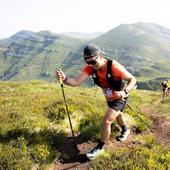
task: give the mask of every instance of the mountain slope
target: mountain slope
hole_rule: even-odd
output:
[[[159,25],[150,23],[144,23],[138,22],[140,23],[130,24],[131,25],[126,24],[122,24],[119,26],[100,36],[88,42],[94,43],[99,45],[105,53],[108,58],[115,59],[125,66],[132,74],[136,76],[139,81],[139,88],[150,89],[158,89],[160,86],[160,82],[165,79],[170,78],[170,68],[169,70],[170,62],[170,29],[164,28]],[[69,62],[74,59],[76,61],[80,59],[73,54],[70,58],[66,58],[67,62]],[[84,47],[82,46],[77,53],[80,53]],[[66,70],[69,70],[69,67],[67,67]]]
[[[170,118],[170,97],[161,101],[160,92],[156,92],[143,90],[134,90],[130,95],[128,103],[137,113],[138,117],[130,108],[126,107],[124,113],[127,122],[132,131],[126,142],[120,142],[116,141],[116,137],[119,133],[116,121],[114,122],[110,138],[104,147],[106,153],[102,157],[98,157],[89,163],[81,165],[83,156],[97,144],[97,140],[100,139],[102,120],[107,107],[104,97],[101,90],[95,91],[95,88],[85,88],[79,87],[75,88],[66,86],[64,88],[72,125],[74,132],[74,144],[71,135],[71,130],[66,111],[60,85],[55,83],[50,83],[38,81],[22,82],[0,82],[0,151],[0,169],[22,169],[26,170],[35,169],[95,169],[124,169],[144,169],[167,169],[170,161],[170,137],[169,133],[170,126],[169,122]],[[138,116],[147,123],[153,131],[151,132],[143,121]],[[159,168],[151,168],[152,165],[161,167]],[[77,157],[75,158],[75,153]]]
[[[151,23],[144,23],[141,22],[133,24],[122,24],[115,28],[101,35],[94,39],[86,41],[84,40],[72,38],[55,34],[48,31],[43,31],[36,33],[28,31],[22,31],[7,39],[0,41],[0,63],[2,66],[0,69],[0,80],[22,80],[37,79],[54,80],[54,71],[56,67],[60,67],[70,76],[74,76],[79,73],[84,63],[83,59],[81,54],[86,43],[95,43],[100,46],[108,58],[115,59],[125,66],[133,75],[137,77],[139,88],[150,89],[158,89],[161,81],[170,77],[170,30],[159,25]]]
[[[155,64],[157,63],[166,64],[166,62],[170,62],[170,54],[169,56],[170,50],[170,30],[167,29],[155,24],[138,23],[129,25],[123,24],[101,36],[95,39],[93,42],[98,44],[103,47],[104,50],[108,56],[113,58],[114,57],[126,66],[131,67],[135,69],[140,69],[148,67],[152,69],[155,69]]]
[[[83,41],[78,39],[70,38],[63,36],[59,36],[51,33],[47,31],[43,31],[36,33],[28,31],[22,31],[17,33],[8,39],[6,40],[2,40],[0,43],[1,48],[0,49],[0,63],[2,66],[0,72],[0,79],[3,80],[9,79],[14,80],[45,79],[50,79],[54,76],[53,73],[54,69],[59,65],[61,65],[65,58],[69,56],[72,52],[77,50]]]

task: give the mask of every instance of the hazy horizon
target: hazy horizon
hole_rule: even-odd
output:
[[[0,14],[0,19],[3,23],[0,28],[0,39],[9,37],[19,31],[23,30],[27,30],[35,32],[46,30],[56,33],[71,32],[91,33],[98,32],[106,32],[116,27],[121,24],[130,24],[138,22],[151,23],[155,23],[165,27],[170,28],[170,21],[169,23],[170,13],[169,7],[170,2],[167,0],[156,0],[158,1],[150,0],[151,1],[144,0],[140,1],[132,0],[127,1],[119,0],[120,1],[112,0],[88,0],[84,1],[78,0],[74,0],[70,1],[66,0],[46,0],[42,1],[38,0],[12,0],[14,1],[6,0],[0,0],[1,9]]]

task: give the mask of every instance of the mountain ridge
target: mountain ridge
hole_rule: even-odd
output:
[[[94,43],[100,46],[108,58],[117,60],[127,68],[130,72],[136,76],[139,81],[139,88],[151,89],[147,85],[148,81],[152,81],[148,84],[156,84],[153,89],[157,89],[162,79],[170,77],[170,71],[169,67],[170,63],[170,29],[161,26],[159,24],[138,22],[133,24],[122,24],[99,36],[89,40],[86,40],[68,37],[64,35],[60,35],[47,30],[36,32],[32,32],[27,30],[23,30],[4,40],[0,40],[0,63],[2,66],[0,70],[0,80],[24,80],[41,79],[51,81],[54,79],[54,71],[56,67],[63,68],[66,73],[70,76],[75,76],[81,69],[84,63],[81,54],[86,43]]]

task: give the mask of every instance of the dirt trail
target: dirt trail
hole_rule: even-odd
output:
[[[56,162],[56,165],[55,170],[89,170],[90,163],[91,162],[86,160],[85,154],[95,146],[97,145],[97,142],[95,141],[86,141],[82,139],[81,140],[81,136],[77,136],[75,139],[77,144],[77,148],[69,147],[74,145],[73,144],[71,140],[72,139],[68,139],[61,149],[61,152],[63,156],[67,151],[67,155],[69,152],[69,157],[68,161],[67,158],[60,161],[61,162]],[[112,139],[108,141],[104,148],[106,150],[113,150],[113,151],[119,147],[131,147],[136,144],[133,141],[133,139],[134,133],[132,132],[129,137],[127,141],[123,142],[119,142],[114,138],[110,138]],[[77,156],[77,158],[75,157],[74,156],[74,149]],[[70,159],[71,156],[74,159]]]
[[[149,107],[143,107],[145,106],[141,107],[141,111],[147,115],[147,117],[148,115],[150,119],[152,122],[152,126],[151,124],[153,131],[154,129],[153,135],[158,142],[167,146],[167,145],[170,146],[170,118],[169,118],[165,116],[159,116],[161,115],[155,112],[151,111],[152,109],[147,108]],[[155,107],[162,101],[159,99],[157,100],[153,103],[153,106]]]
[[[56,162],[56,165],[54,170],[89,170],[90,162],[85,160],[85,153],[95,146],[96,145],[96,141],[88,141],[82,137],[81,138],[81,135],[75,137],[76,145],[78,147],[74,148],[72,147],[73,145],[71,138],[68,138],[65,143],[61,148],[62,158],[67,152],[67,156],[62,160]],[[156,113],[154,111],[153,113],[151,108],[143,106],[141,106],[141,112],[143,112],[146,116],[150,116],[149,117],[152,122],[151,127],[154,131],[152,132],[145,132],[148,133],[152,133],[156,140],[160,143],[165,145],[166,146],[170,146],[170,118],[168,118],[164,116],[160,116]],[[115,140],[117,139],[112,138],[109,141],[105,146],[104,150],[110,149],[114,150],[120,147],[132,147],[137,144],[134,140],[135,130],[132,129],[129,137],[127,141],[123,142],[119,142]],[[161,102],[160,98],[158,101],[157,99],[153,105],[156,106]],[[74,154],[78,155],[76,159],[74,156]],[[73,158],[71,160],[70,157],[71,157]],[[69,158],[67,158],[68,155]]]

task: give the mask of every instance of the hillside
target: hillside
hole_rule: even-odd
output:
[[[61,67],[65,58],[66,58],[79,48],[83,40],[76,39],[54,34],[48,31],[43,31],[36,33],[28,31],[22,31],[17,33],[8,39],[0,41],[0,62],[1,66],[0,71],[0,80],[22,80],[39,79],[52,80],[54,77],[54,71],[56,67]]]
[[[127,68],[138,80],[138,88],[144,89],[159,90],[161,81],[170,78],[170,68],[169,70],[170,62],[170,30],[159,25],[151,23],[140,23],[128,24],[122,24],[115,28],[91,40],[85,40],[58,35],[47,31],[43,31],[36,33],[28,31],[22,31],[17,33],[11,37],[0,41],[0,62],[1,66],[0,71],[0,80],[28,80],[39,79],[51,81],[54,81],[54,71],[57,66],[61,68],[70,76],[76,76],[80,71],[84,63],[81,53],[82,55],[83,48],[86,43],[96,43],[102,48],[108,58],[113,58],[117,60]],[[90,80],[85,85],[91,85]]]
[[[99,38],[95,39],[94,42],[97,43],[104,48],[104,50],[112,59],[112,54],[119,62],[126,66],[127,69],[139,79],[137,80],[143,80],[142,78],[143,76],[146,83],[146,79],[150,79],[154,80],[155,79],[157,83],[161,81],[157,77],[163,77],[163,79],[170,76],[170,71],[169,67],[170,63],[170,29],[168,29],[156,24],[137,23],[129,25],[123,24],[112,30],[107,33]],[[154,84],[155,82],[150,81],[148,84]],[[141,85],[146,89],[143,84],[138,84]],[[154,90],[154,85],[153,88]]]
[[[129,25],[123,24],[101,36],[95,39],[93,42],[99,44],[110,58],[114,58],[124,65],[128,70],[138,78],[138,80],[145,83],[139,83],[139,88],[143,87],[145,89],[158,89],[161,80],[170,77],[170,68],[169,70],[170,62],[170,29],[168,29],[156,24],[136,23]],[[149,84],[153,87],[149,87],[148,83]]]
[[[93,88],[76,88],[64,86],[67,101],[73,127],[75,133],[76,151],[74,147],[67,115],[64,104],[60,85],[52,83],[48,83],[39,81],[33,81],[31,82],[1,82],[0,85],[0,148],[0,169],[22,169],[26,170],[35,169],[56,169],[58,170],[75,168],[80,169],[118,169],[122,170],[135,169],[150,169],[165,170],[169,168],[170,158],[170,137],[169,132],[170,126],[169,122],[170,116],[170,99],[161,100],[161,93],[159,92],[136,90],[131,93],[130,97],[129,104],[153,130],[152,133],[141,120],[127,107],[125,111],[125,116],[129,126],[131,127],[131,134],[129,138],[124,144],[115,140],[118,130],[116,124],[114,124],[111,137],[105,148],[106,153],[90,162],[84,162],[83,155],[91,148],[95,145],[100,136],[101,120],[106,109],[106,105],[101,91]],[[75,151],[77,155],[77,160],[74,156]]]
[[[127,68],[131,73],[137,77],[138,81],[138,88],[145,89],[155,90],[160,88],[160,82],[165,79],[170,78],[170,68],[169,70],[170,62],[170,29],[165,28],[159,25],[150,23],[143,23],[139,22],[134,24],[123,24],[94,39],[88,42],[94,43],[99,45],[105,53],[107,57],[113,59],[113,58],[117,60]],[[78,63],[80,60],[80,55],[76,57],[73,52],[73,55],[66,58],[66,62],[70,62],[73,60]],[[67,72],[72,71],[73,67],[71,66],[65,66],[64,68]],[[77,54],[81,53],[83,48],[82,44],[82,48],[77,51]],[[74,66],[74,70],[79,69],[78,66]],[[83,62],[81,59],[81,63]]]

